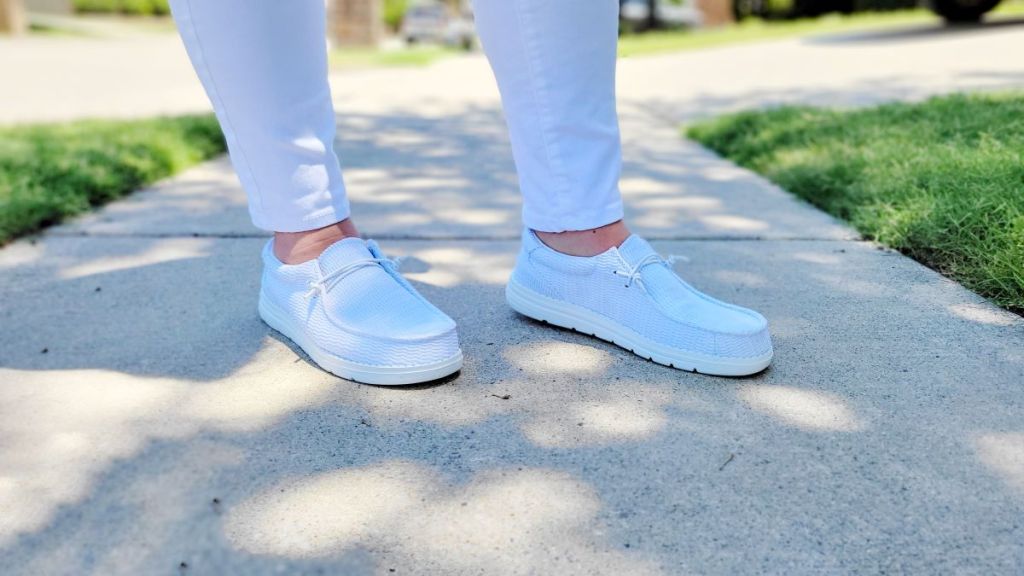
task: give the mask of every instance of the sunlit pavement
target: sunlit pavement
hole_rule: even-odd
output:
[[[458,378],[405,390],[360,386],[326,375],[261,323],[254,312],[262,234],[249,225],[242,194],[225,160],[216,161],[37,238],[0,249],[0,574],[541,573],[1019,573],[1024,559],[1024,322],[898,254],[858,240],[855,233],[754,176],[680,139],[676,122],[737,107],[788,101],[853,104],[967,88],[1024,86],[1015,46],[1024,41],[1024,25],[987,30],[775,43],[626,61],[620,74],[626,160],[623,182],[632,224],[663,252],[689,256],[679,270],[701,289],[764,312],[772,324],[777,357],[769,371],[749,379],[710,378],[653,365],[599,341],[524,320],[504,305],[502,288],[516,253],[518,202],[513,168],[492,82],[481,58],[450,60],[428,69],[371,71],[336,76],[341,155],[360,227],[393,254],[409,256],[403,268],[421,290],[459,323],[467,362]],[[164,111],[196,109],[203,98],[189,76]]]

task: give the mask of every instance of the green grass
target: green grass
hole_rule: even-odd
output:
[[[29,125],[0,128],[0,245],[125,195],[143,186],[225,151],[225,145],[219,127],[211,115],[124,121],[83,121],[64,124]]]
[[[71,4],[74,10],[79,13],[115,13],[146,16],[151,15],[166,15],[170,13],[168,0],[73,0]]]
[[[709,48],[727,45],[804,36],[867,30],[880,30],[916,24],[941,24],[941,19],[930,11],[922,8],[887,12],[866,12],[849,15],[834,14],[814,19],[768,21],[757,19],[749,19],[734,25],[710,29],[657,31],[638,34],[624,34],[619,41],[619,57],[626,57]],[[991,21],[1024,15],[1024,0],[1005,0],[1000,6],[987,16],[986,20]]]
[[[868,237],[896,249],[953,278],[996,303],[1018,313],[1024,312],[1024,93],[995,95],[947,96],[916,104],[892,104],[869,109],[845,111],[799,107],[740,113],[701,123],[689,128],[686,134],[739,164],[761,173],[789,191],[851,224]]]
[[[331,68],[407,67],[420,67],[432,64],[442,59],[465,53],[464,51],[449,47],[432,45],[422,45],[392,50],[383,50],[371,48],[341,48],[333,50],[330,55]]]
[[[28,31],[31,35],[58,37],[87,37],[88,35],[80,31],[53,25],[47,22],[29,22]]]

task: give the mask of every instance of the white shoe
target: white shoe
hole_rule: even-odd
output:
[[[698,291],[677,276],[669,263],[664,260],[640,237],[632,235],[620,246],[593,257],[575,257],[558,252],[544,245],[531,230],[525,230],[523,245],[506,291],[507,302],[513,309],[529,317],[596,336],[658,363],[685,370],[724,376],[742,376],[760,372],[771,363],[773,352],[766,319],[757,312],[718,301]]]
[[[300,346],[320,367],[340,377],[368,384],[399,385],[426,382],[447,376],[461,369],[463,359],[454,321],[422,297],[398,272],[396,262],[383,257],[375,242],[354,238],[346,238],[332,245],[316,259],[297,265],[285,265],[274,256],[271,239],[263,250],[264,269],[259,300],[259,314],[265,322]]]

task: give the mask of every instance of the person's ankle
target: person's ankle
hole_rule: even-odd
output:
[[[622,220],[607,225],[592,229],[577,231],[569,231],[554,233],[533,230],[539,239],[546,245],[556,251],[567,255],[587,257],[598,255],[613,247],[618,247],[630,236],[630,232]]]
[[[317,258],[327,248],[340,240],[350,237],[358,237],[359,233],[350,219],[346,219],[340,222],[314,230],[298,232],[275,232],[273,250],[275,256],[283,263],[292,265],[299,264]]]

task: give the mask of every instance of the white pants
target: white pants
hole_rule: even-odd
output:
[[[327,75],[324,0],[171,0],[172,11],[189,55],[223,128],[232,162],[247,193],[253,222],[260,228],[282,232],[312,230],[344,220],[351,214],[339,164],[334,152],[335,116]],[[623,218],[618,185],[621,149],[615,103],[615,66],[619,0],[475,0],[474,5],[478,31],[501,92],[524,203],[523,222],[534,230],[553,232],[594,228]]]

